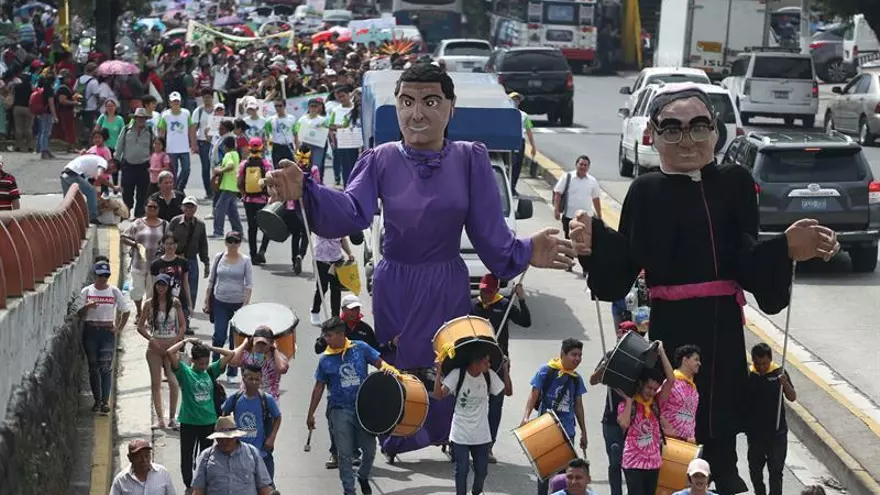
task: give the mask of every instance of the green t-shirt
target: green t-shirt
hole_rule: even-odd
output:
[[[220,359],[211,363],[206,372],[196,372],[191,365],[180,363],[175,375],[180,385],[182,399],[177,421],[182,424],[195,425],[199,426],[214,425],[217,420],[213,397],[214,391],[213,381],[210,375],[219,376],[221,372]]]
[[[238,188],[237,181],[239,164],[241,160],[238,152],[234,150],[225,152],[221,164],[221,168],[231,167],[232,168],[223,173],[220,184],[220,191],[238,192]]]
[[[120,134],[125,125],[125,121],[123,117],[117,115],[112,123],[108,120],[105,114],[102,114],[97,121],[97,126],[108,130],[109,136],[108,140],[106,142],[106,146],[114,150],[117,148],[117,141]]]

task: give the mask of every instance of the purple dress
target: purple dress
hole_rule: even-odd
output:
[[[399,335],[398,351],[383,355],[383,359],[402,370],[433,368],[435,357],[432,342],[433,335],[446,321],[469,314],[470,304],[468,271],[459,253],[461,232],[464,227],[478,255],[491,272],[503,280],[511,279],[528,267],[531,256],[531,240],[517,238],[504,222],[497,185],[485,146],[480,143],[446,141],[441,152],[420,152],[396,143],[387,143],[366,151],[356,163],[345,192],[322,186],[306,177],[303,196],[310,226],[317,235],[336,239],[366,229],[371,223],[381,198],[384,215],[383,257],[374,271],[373,310],[377,340],[387,342]],[[419,434],[407,439],[391,437],[384,441],[383,450],[389,454],[411,451],[447,441],[454,401],[449,398],[442,401],[431,400],[428,419]]]

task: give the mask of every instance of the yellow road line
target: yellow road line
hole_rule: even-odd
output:
[[[90,495],[105,495],[109,493],[112,480],[113,458],[113,423],[115,403],[115,396],[111,389],[111,397],[109,402],[111,411],[107,416],[98,414],[94,415],[93,432],[92,467],[90,489]],[[108,256],[112,273],[109,280],[110,286],[119,287],[120,277],[122,271],[119,232],[117,227],[112,226],[107,229],[109,248]],[[115,363],[111,369],[115,369]]]

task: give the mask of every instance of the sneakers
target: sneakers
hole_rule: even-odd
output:
[[[370,495],[372,494],[372,490],[368,479],[364,479],[358,478],[358,482],[360,486],[361,490],[364,495]]]
[[[112,410],[107,402],[103,402],[100,408],[101,413],[106,414],[107,414]]]
[[[256,253],[251,256],[253,265],[261,265],[265,263],[266,261],[264,254],[260,252],[259,252],[257,253]]]
[[[319,313],[310,313],[310,323],[314,326],[320,327],[322,323],[321,317]]]
[[[338,461],[336,456],[335,455],[331,455],[329,459],[325,463],[325,468],[328,469],[337,469],[338,467]]]
[[[100,410],[101,406],[99,402],[96,401],[93,405],[91,409],[91,411],[96,413]]]
[[[298,255],[297,255],[293,262],[293,271],[295,275],[300,275],[302,272],[302,257]]]

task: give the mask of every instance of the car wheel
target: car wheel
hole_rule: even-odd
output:
[[[621,141],[619,145],[619,175],[622,177],[633,177],[633,163],[629,161],[625,158],[624,150]]]
[[[824,118],[824,131],[829,134],[831,131],[836,130],[833,115],[830,111],[827,111]]]
[[[561,111],[560,116],[560,120],[562,125],[568,127],[573,126],[573,115],[574,111],[573,106],[573,102],[569,102],[567,107]]]
[[[743,125],[748,125],[749,123],[750,115],[744,112],[740,111],[740,115],[741,121]],[[738,110],[740,109],[740,104],[738,100],[736,105]]]
[[[795,118],[793,117],[784,117],[784,124],[787,126],[793,126],[794,124]]]
[[[810,116],[806,116],[802,117],[802,123],[804,128],[811,129],[815,127],[815,121],[816,119],[814,115],[808,115]]]
[[[827,83],[843,83],[848,77],[848,71],[845,64],[842,59],[833,59],[820,68],[819,75],[822,80]]]
[[[860,273],[869,273],[875,271],[878,260],[878,246],[876,245],[869,247],[862,247],[852,248],[849,252],[853,272]]]
[[[869,146],[873,145],[876,137],[871,133],[868,124],[867,120],[863,115],[860,119],[859,128],[859,143],[863,146]]]

